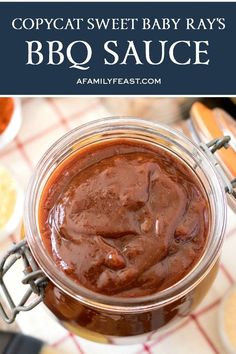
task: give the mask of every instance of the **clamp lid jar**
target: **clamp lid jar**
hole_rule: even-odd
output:
[[[217,267],[217,262],[224,237],[226,218],[226,201],[222,178],[218,172],[212,159],[212,154],[206,145],[199,146],[188,139],[180,133],[168,127],[138,119],[126,118],[109,118],[84,125],[68,133],[53,145],[42,158],[36,168],[28,188],[25,205],[24,218],[24,226],[28,245],[24,242],[25,271],[29,272],[24,279],[24,283],[30,284],[30,291],[37,293],[39,297],[28,305],[29,296],[25,296],[17,307],[8,295],[8,302],[12,311],[9,317],[5,314],[6,321],[12,322],[19,311],[30,309],[42,299],[65,327],[84,337],[104,342],[121,343],[144,341],[150,334],[192,311],[207,291],[215,276]],[[206,248],[200,260],[188,274],[180,281],[170,287],[152,295],[136,298],[119,298],[96,293],[84,288],[73,281],[58,269],[48,254],[39,232],[38,217],[39,201],[46,182],[53,171],[67,158],[76,151],[89,145],[113,139],[135,139],[167,149],[184,161],[195,173],[204,186],[208,198],[211,215],[210,228]],[[1,272],[2,278],[9,269],[7,256],[1,264]],[[22,249],[18,247],[14,262],[22,253]],[[214,149],[219,148],[221,144],[217,141],[212,143]],[[29,248],[33,256],[27,257]],[[30,266],[33,270],[33,276],[29,271]],[[7,295],[7,288],[3,282],[5,289]],[[4,316],[3,306],[1,311]]]

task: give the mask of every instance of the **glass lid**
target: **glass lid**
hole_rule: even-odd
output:
[[[193,104],[190,113],[191,117],[191,121],[190,121],[192,133],[202,142],[208,146],[215,155],[214,159],[214,163],[223,180],[226,192],[228,192],[228,201],[231,208],[236,212],[236,145],[236,120],[223,110],[219,108],[210,109],[201,103],[197,102]],[[215,147],[218,143],[218,148],[215,149],[212,145],[210,147],[209,142],[216,141]],[[224,137],[226,139],[219,139]]]

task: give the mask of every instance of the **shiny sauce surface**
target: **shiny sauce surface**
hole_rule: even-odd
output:
[[[160,147],[125,139],[94,144],[73,154],[58,166],[49,178],[42,194],[39,209],[39,226],[43,241],[50,255],[58,268],[76,282],[92,291],[113,296],[137,297],[155,293],[168,287],[179,281],[192,269],[203,253],[206,244],[209,225],[209,207],[202,186],[190,168],[174,155]]]

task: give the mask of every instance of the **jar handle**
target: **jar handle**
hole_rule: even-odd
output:
[[[22,241],[14,245],[8,250],[6,254],[2,259],[0,263],[0,289],[1,293],[0,298],[0,315],[5,322],[9,324],[13,322],[18,314],[21,312],[29,311],[43,301],[45,292],[45,288],[48,283],[48,279],[40,268],[39,268],[32,255],[26,240],[22,240]],[[4,277],[14,264],[21,259],[23,262],[23,270],[24,276],[21,282],[25,285],[29,285],[27,290],[17,305],[15,303],[4,281]],[[2,295],[2,294],[4,294],[4,300]]]
[[[225,136],[211,140],[208,144],[200,143],[200,146],[202,149],[217,168],[218,172],[219,173],[222,180],[225,188],[225,192],[231,195],[236,199],[236,191],[233,189],[236,188],[236,178],[230,180],[227,176],[224,170],[218,161],[213,154],[218,150],[222,148],[228,148],[231,137],[229,136]]]

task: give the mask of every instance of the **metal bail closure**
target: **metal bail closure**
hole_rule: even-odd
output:
[[[236,196],[236,178],[230,179],[221,165],[217,159],[213,154],[218,150],[222,148],[228,149],[230,140],[230,136],[224,136],[219,138],[214,139],[208,143],[207,144],[201,143],[200,144],[201,149],[202,149],[214,165],[215,165],[223,183],[225,190],[225,192],[229,194],[229,195],[232,199],[231,200],[233,204],[232,206],[235,210]]]
[[[0,315],[6,323],[10,324],[14,321],[18,313],[28,311],[32,309],[36,306],[43,301],[44,296],[45,292],[45,288],[48,283],[48,279],[40,268],[39,268],[34,259],[29,248],[26,239],[17,244],[12,247],[3,258],[0,263]],[[21,300],[16,305],[4,281],[4,276],[20,258],[23,262],[23,270],[24,276],[21,282],[25,285],[28,285],[28,288]],[[4,299],[2,298],[4,293]],[[17,289],[17,283],[16,286]]]

